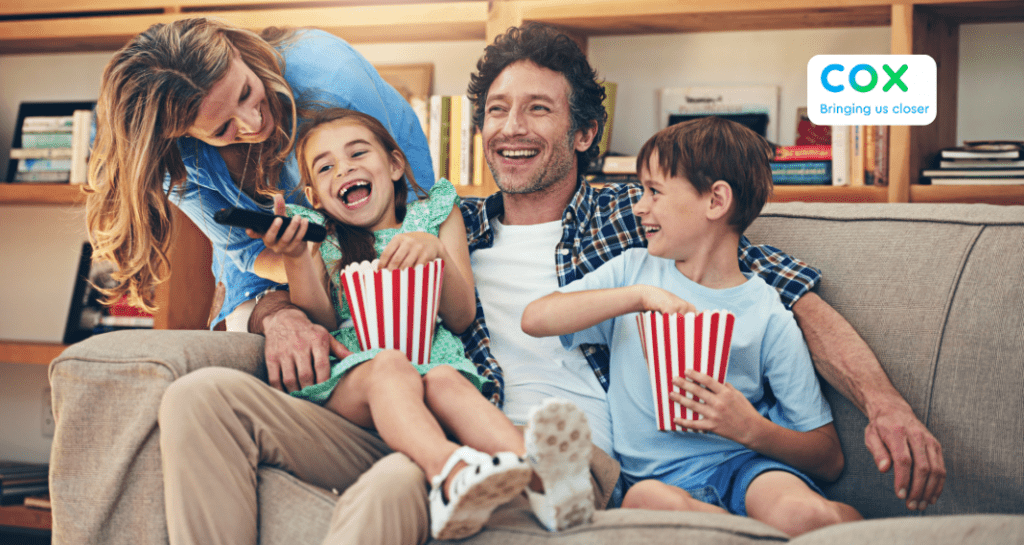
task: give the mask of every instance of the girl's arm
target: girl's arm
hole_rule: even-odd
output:
[[[695,306],[663,289],[646,285],[632,285],[618,288],[587,290],[571,293],[554,292],[529,304],[523,314],[521,325],[524,332],[535,337],[563,335],[584,330],[612,318],[628,313],[650,311],[674,313],[696,312]]]
[[[779,425],[761,415],[745,397],[733,385],[720,383],[706,374],[687,369],[686,379],[679,377],[673,380],[675,385],[700,399],[703,403],[675,392],[669,393],[672,400],[702,415],[703,420],[674,419],[676,423],[695,430],[710,431],[739,443],[750,449],[787,464],[816,478],[830,482],[837,480],[845,464],[837,433],[832,423],[804,432],[792,430]]]
[[[379,264],[380,269],[399,269],[426,263],[438,258],[444,260],[444,272],[439,313],[446,327],[454,333],[458,334],[466,330],[475,318],[476,306],[474,285],[463,218],[458,207],[454,206],[452,211],[440,226],[438,236],[420,232],[403,233],[395,236],[380,255]]]

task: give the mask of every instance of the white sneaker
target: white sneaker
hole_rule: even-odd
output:
[[[539,493],[526,489],[534,514],[549,531],[558,531],[590,522],[594,511],[594,494],[590,477],[591,435],[585,414],[572,403],[564,399],[550,398],[531,409],[525,433],[527,459],[543,483],[545,493]]]
[[[509,501],[522,492],[532,477],[532,469],[522,458],[511,452],[502,452],[492,456],[463,445],[451,455],[441,472],[431,480],[430,503],[431,531],[434,538],[440,540],[453,540],[462,539],[478,533],[487,521],[495,508]],[[445,480],[460,460],[468,464],[454,476],[446,500],[442,490]]]

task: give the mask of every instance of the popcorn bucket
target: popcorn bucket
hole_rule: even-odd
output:
[[[443,260],[436,259],[431,262],[404,269],[390,270],[377,270],[378,260],[350,264],[341,271],[341,282],[350,310],[361,349],[383,348],[401,350],[413,364],[428,364],[434,330],[437,318],[443,273]]]
[[[657,418],[658,431],[696,431],[674,424],[673,418],[702,419],[701,415],[674,402],[669,397],[669,392],[675,391],[693,399],[692,395],[673,385],[673,378],[684,375],[686,369],[694,369],[712,377],[720,383],[724,383],[727,372],[731,340],[735,317],[732,312],[721,310],[708,310],[697,314],[689,313],[682,315],[648,311],[639,314],[636,318],[644,354],[648,366]]]

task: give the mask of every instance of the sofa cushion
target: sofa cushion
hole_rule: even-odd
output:
[[[945,491],[928,513],[1024,513],[1024,467],[1019,454],[1024,451],[1024,372],[1021,365],[1024,343],[1024,210],[1023,206],[878,204],[851,205],[786,203],[769,205],[747,233],[753,242],[774,245],[822,270],[823,279],[817,293],[847,318],[876,354],[893,383],[943,446],[948,472]],[[908,513],[893,491],[892,473],[880,475],[864,445],[863,432],[867,420],[855,406],[826,384],[825,393],[832,407],[847,461],[842,479],[824,488],[829,496],[852,505],[868,518],[899,516]]]
[[[801,536],[790,541],[790,545],[868,545],[889,544],[912,545],[950,545],[973,544],[996,545],[1018,545],[1024,542],[1024,516],[996,515],[964,515],[960,516],[912,517],[884,519],[842,524],[821,529]]]

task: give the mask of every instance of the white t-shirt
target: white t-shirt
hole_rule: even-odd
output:
[[[562,235],[562,221],[522,226],[506,226],[492,219],[494,243],[491,248],[475,250],[471,256],[472,269],[490,336],[491,352],[503,370],[505,381],[504,413],[516,424],[525,425],[530,408],[550,397],[566,398],[578,406],[587,416],[594,444],[611,454],[612,448],[611,421],[606,394],[585,357],[579,349],[565,350],[558,337],[534,338],[522,332],[521,325],[522,314],[529,303],[558,289],[555,261],[556,247]]]

